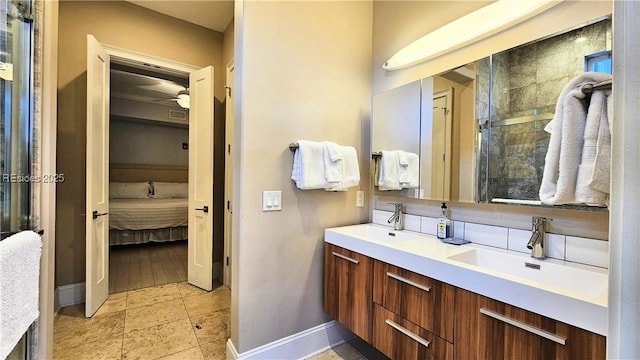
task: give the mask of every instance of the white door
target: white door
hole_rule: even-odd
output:
[[[213,180],[214,102],[214,70],[212,66],[204,68],[190,73],[189,87],[190,97],[189,124],[189,182],[188,265],[188,283],[206,290],[212,290],[213,264]]]
[[[225,207],[224,230],[224,251],[223,274],[223,284],[231,288],[231,273],[230,268],[232,229],[232,216],[233,206],[232,202],[233,186],[233,155],[232,151],[233,131],[233,95],[232,90],[233,84],[234,66],[233,62],[227,65],[226,88],[226,97],[225,101],[226,105],[225,134],[226,143],[225,154]]]
[[[90,318],[107,299],[109,290],[109,266],[108,217],[109,201],[108,192],[109,136],[109,86],[110,64],[109,55],[92,35],[87,35],[87,138],[86,161],[86,294],[85,315]]]
[[[451,154],[452,132],[452,120],[451,108],[452,94],[451,90],[448,90],[434,94],[433,103],[433,116],[432,131],[433,137],[432,160],[432,166],[431,173],[432,177],[431,188],[431,195],[433,199],[448,201],[450,198],[450,174]]]

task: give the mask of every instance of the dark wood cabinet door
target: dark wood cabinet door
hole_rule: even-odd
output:
[[[355,334],[367,342],[371,342],[372,314],[372,289],[373,285],[372,272],[372,260],[365,256],[325,242],[324,279],[324,311]]]
[[[443,339],[377,304],[374,304],[374,317],[373,346],[390,358],[402,360],[406,359],[443,360],[449,360],[453,359],[453,345]]]
[[[606,338],[600,335],[494,300],[460,289],[456,289],[454,355],[456,359],[538,359],[542,360],[555,359],[604,359],[606,355]]]
[[[374,261],[374,302],[379,304],[395,313],[450,342],[453,342],[454,308],[455,287],[413,272],[378,261]]]

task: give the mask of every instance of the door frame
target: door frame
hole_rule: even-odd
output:
[[[131,50],[118,47],[103,43],[98,40],[98,41],[110,57],[110,63],[114,62],[126,64],[141,64],[139,63],[149,64],[152,70],[156,72],[166,71],[170,73],[188,76],[192,72],[200,69],[200,67],[150,55]],[[85,267],[91,266],[91,259],[87,257],[85,261]],[[111,89],[109,89],[109,97],[111,94]],[[85,296],[87,295],[85,286]],[[108,264],[107,266],[110,271],[110,267]],[[107,257],[110,256],[107,251]],[[213,239],[210,240],[213,244]]]
[[[230,265],[231,257],[232,230],[233,194],[233,163],[232,165],[233,154],[232,150],[234,125],[233,120],[233,79],[235,67],[234,59],[231,59],[226,65],[225,88],[225,169],[224,196],[225,205],[224,216],[223,275],[223,284],[231,288],[231,269]]]

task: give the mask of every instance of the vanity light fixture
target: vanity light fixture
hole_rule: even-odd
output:
[[[447,52],[455,50],[488,37],[515,25],[529,18],[541,13],[562,2],[563,0],[499,0],[453,21],[421,37],[400,50],[383,64],[383,69],[390,71],[408,67],[434,58]]]
[[[177,94],[176,99],[175,99],[178,105],[184,109],[189,109],[190,105],[190,96],[188,92],[184,90],[182,90]]]

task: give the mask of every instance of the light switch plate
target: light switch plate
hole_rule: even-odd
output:
[[[263,191],[263,195],[262,208],[263,211],[280,211],[282,208],[282,191]]]
[[[364,207],[364,191],[360,190],[359,189],[356,193],[356,207]]]

